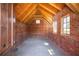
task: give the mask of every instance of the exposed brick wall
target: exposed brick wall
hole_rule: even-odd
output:
[[[55,41],[57,45],[59,45],[67,54],[74,55],[79,55],[79,14],[74,14],[76,13],[70,12],[71,11],[67,8],[64,8],[63,11],[62,11],[55,15],[56,18],[58,23],[58,28],[57,26],[58,30],[56,34],[52,33],[51,34],[53,35],[49,35],[49,38],[51,38],[51,40]],[[68,14],[69,14],[71,19],[70,22],[70,35],[64,36],[65,35],[61,35],[61,17],[67,14]]]
[[[40,21],[40,24],[36,24],[35,19],[29,26],[29,31],[30,35],[39,35],[43,36],[47,35],[50,27],[50,25],[47,21],[43,20]]]
[[[28,26],[27,25],[17,21],[18,22],[14,23],[14,40],[16,45],[19,45],[22,41],[23,43],[23,40],[27,38],[28,34]]]
[[[23,39],[24,41],[27,37],[35,35],[34,36],[38,35],[36,36],[47,36],[48,32],[49,30],[50,32],[49,28],[50,30],[50,25],[47,21],[43,20],[41,20],[40,24],[36,24],[35,20],[30,24],[25,24],[18,21],[17,20],[14,24],[14,29],[13,27],[14,31],[13,30],[14,34],[14,38],[15,44],[16,46],[21,44],[22,41],[23,43]]]

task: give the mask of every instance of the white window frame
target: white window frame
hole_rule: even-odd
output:
[[[53,23],[53,33],[57,33],[57,20],[54,20]]]
[[[61,29],[61,33],[65,35],[69,35],[70,33],[70,15],[65,15],[67,16],[62,17],[62,22],[61,26],[62,28]]]

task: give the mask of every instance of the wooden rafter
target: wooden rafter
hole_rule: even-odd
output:
[[[20,12],[20,14],[16,17],[19,17],[25,13],[23,12],[26,12],[27,11],[29,7],[31,7],[32,4],[28,4],[26,8],[22,10],[24,11]]]
[[[51,24],[53,16],[52,18],[44,14],[42,10],[41,13],[46,20],[47,21]]]
[[[39,8],[40,12],[43,12],[45,16],[47,16],[51,18],[52,18],[53,15],[40,8],[40,10]]]
[[[71,6],[72,4],[76,11],[77,10],[79,14],[79,4],[75,3],[72,3]]]
[[[55,8],[59,10],[60,11],[63,9],[65,4],[57,3],[50,3],[48,4]]]
[[[29,13],[30,16],[24,20],[24,23],[28,22],[30,19],[31,21],[31,19],[36,12],[36,10],[34,10],[30,15]],[[26,21],[26,19],[27,19],[27,20]]]
[[[76,13],[77,12],[73,6],[72,4],[68,3],[65,4],[72,10],[72,11]]]
[[[16,19],[22,22],[27,23],[28,22],[29,23],[29,21],[32,21],[32,18],[37,18],[38,19],[38,18],[41,18],[41,16],[47,21],[50,23],[52,23],[52,20],[53,20],[53,16],[57,14],[57,12],[62,11],[64,7],[69,8],[69,10],[67,10],[66,12],[65,11],[63,11],[65,14],[66,12],[74,12],[74,13],[79,13],[79,4],[76,4],[76,3],[66,3],[64,4],[64,3],[44,3],[44,4],[43,3],[36,4],[37,3],[15,4],[14,9],[15,10]],[[40,16],[40,15],[42,15]]]
[[[46,4],[39,4],[40,6],[41,7],[45,9],[51,13],[55,15],[57,15],[55,14],[59,11],[57,9],[53,8],[52,8]]]
[[[48,19],[48,17],[47,19],[44,15],[43,18],[50,24],[52,24],[52,22],[49,22]]]
[[[29,17],[31,13],[35,10],[37,5],[35,3],[35,5],[31,7],[25,15],[22,20],[23,22],[27,17],[28,19],[28,15]]]

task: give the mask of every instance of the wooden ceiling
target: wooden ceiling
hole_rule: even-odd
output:
[[[54,14],[55,16],[60,10],[61,12],[64,7],[68,7],[71,11],[75,13],[79,13],[79,4],[75,3],[65,3],[67,4],[63,3],[17,3],[19,4],[14,4],[14,9],[15,15],[17,20],[22,22],[25,23],[31,23],[29,22],[35,19],[39,19],[40,18],[41,19],[42,18],[50,23],[52,23],[53,18]]]

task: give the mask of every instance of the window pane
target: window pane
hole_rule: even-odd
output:
[[[63,19],[63,26],[62,30],[64,34],[70,34],[70,16],[65,16]]]
[[[70,22],[70,19],[67,19],[67,22]]]
[[[67,16],[67,22],[70,22],[70,16]]]
[[[64,17],[64,23],[66,23],[66,17]]]
[[[64,29],[64,32],[66,32],[66,29]]]
[[[70,34],[70,32],[66,32],[66,34]]]
[[[70,29],[66,29],[66,31],[70,32]]]
[[[70,19],[70,16],[67,16],[67,19]]]
[[[70,29],[70,23],[67,23],[67,27],[65,28]]]
[[[54,21],[53,24],[53,31],[56,32],[57,32],[57,21]]]
[[[66,24],[62,25],[64,26],[64,29],[66,29]]]
[[[40,20],[36,20],[36,24],[40,24]]]
[[[65,34],[68,32],[64,31],[64,35]]]

